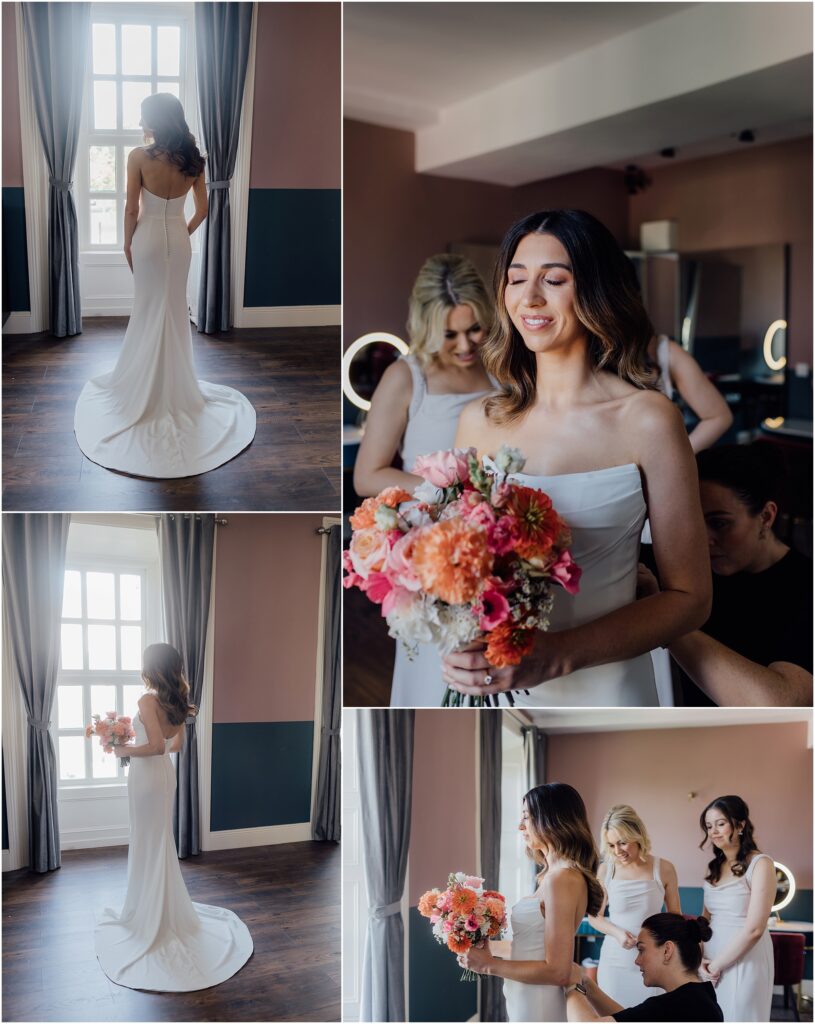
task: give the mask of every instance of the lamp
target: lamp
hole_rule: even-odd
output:
[[[788,880],[788,892],[780,901],[772,906],[772,913],[776,913],[789,905],[794,897],[796,891],[796,887],[794,877],[790,869],[778,861],[774,861],[774,865],[777,877],[779,872],[783,874]]]
[[[371,408],[371,402],[361,397],[352,386],[350,379],[350,367],[355,356],[366,347],[371,344],[382,342],[393,345],[401,355],[408,354],[409,347],[402,339],[395,335],[385,332],[374,331],[358,338],[351,344],[343,355],[341,371],[342,388],[343,392],[350,402],[358,408],[366,412]]]
[[[787,328],[787,322],[781,318],[772,322],[765,333],[763,345],[763,351],[764,359],[767,365],[771,370],[776,371],[782,370],[786,365],[787,361],[786,356],[783,355],[777,358],[773,355],[773,343],[776,333]]]

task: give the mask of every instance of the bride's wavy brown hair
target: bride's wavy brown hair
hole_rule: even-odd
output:
[[[190,686],[185,676],[182,657],[173,646],[165,643],[159,643],[148,646],[143,653],[142,680],[155,692],[159,705],[163,708],[171,725],[181,725],[189,716],[197,714],[198,708],[189,701]]]
[[[588,821],[585,805],[579,793],[570,785],[563,783],[549,783],[532,788],[524,797],[528,816],[526,826],[527,831],[533,841],[532,847],[527,847],[527,854],[543,867],[537,878],[542,879],[549,867],[542,850],[533,844],[545,844],[553,850],[558,857],[568,861],[581,872],[586,882],[588,893],[587,914],[598,914],[603,902],[603,889],[596,876],[599,860],[598,851]]]
[[[589,336],[588,356],[593,369],[611,371],[640,389],[654,389],[654,373],[648,362],[647,349],[654,330],[642,303],[635,269],[609,230],[596,218],[582,210],[563,209],[533,213],[513,224],[503,239],[494,271],[495,315],[490,333],[482,348],[482,361],[488,373],[498,380],[502,390],[484,403],[487,416],[500,424],[524,414],[535,398],[537,366],[535,354],[529,350],[511,320],[505,302],[508,272],[521,240],[529,234],[550,234],[562,244],[568,255],[574,282],[574,311]]]
[[[178,98],[170,93],[155,93],[145,98],[141,105],[142,120],[152,133],[154,142],[144,150],[151,159],[161,154],[178,167],[182,174],[188,177],[197,177],[204,171],[205,161],[186,122],[183,108]]]

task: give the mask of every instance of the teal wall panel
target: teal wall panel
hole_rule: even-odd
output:
[[[409,924],[409,1015],[411,1021],[424,1021],[449,1022],[469,1020],[477,1011],[477,983],[460,981],[462,970],[457,963],[455,955],[433,937],[430,922],[419,914],[415,907],[410,909]]]
[[[213,726],[211,782],[211,831],[218,831],[306,822],[310,820],[313,737],[313,722],[238,723],[217,723]]]
[[[249,189],[247,245],[244,296],[244,305],[249,307],[316,305],[335,305],[341,302],[341,192],[333,189]]]
[[[24,191],[23,187],[2,187],[2,217],[3,221],[2,234],[2,297],[3,317],[10,311],[28,311],[30,307],[27,256],[27,241],[25,220]]]

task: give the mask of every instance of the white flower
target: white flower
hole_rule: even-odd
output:
[[[413,497],[420,502],[428,504],[439,504],[443,499],[444,495],[444,491],[427,480],[423,480],[423,482],[416,487],[413,492]]]
[[[418,643],[433,643],[438,641],[438,615],[435,602],[417,593],[410,601],[402,601],[386,618],[391,636],[402,641],[410,649]]]
[[[431,516],[425,511],[422,511],[417,504],[406,504],[400,507],[400,514],[403,520],[407,523],[409,527],[419,527],[427,525],[433,521]]]
[[[526,461],[525,457],[519,449],[506,445],[501,445],[495,457],[494,461],[496,466],[499,471],[505,474],[509,474],[519,472],[523,469]]]
[[[396,510],[382,503],[376,510],[374,515],[374,519],[377,525],[382,529],[388,531],[398,528],[398,514]]]
[[[438,612],[439,634],[438,644],[441,655],[445,656],[460,647],[470,643],[481,633],[478,623],[469,605],[450,605],[440,607]]]

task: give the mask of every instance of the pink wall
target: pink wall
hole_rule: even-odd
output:
[[[571,783],[584,797],[593,831],[597,834],[604,814],[615,803],[629,803],[638,811],[649,831],[655,851],[675,863],[681,886],[700,886],[711,853],[700,851],[699,814],[711,799],[724,794],[737,793],[748,803],[760,848],[791,868],[799,887],[812,888],[812,752],[806,748],[805,723],[550,735],[547,756],[547,780]]]
[[[314,719],[317,623],[320,582],[321,539],[313,531],[323,523],[321,514],[228,514],[228,526],[218,528],[216,563],[214,666],[214,723],[244,722],[305,721]]]
[[[683,252],[787,242],[791,245],[789,292],[788,358],[791,365],[797,361],[812,364],[812,241],[812,138],[754,148],[744,148],[735,153],[669,166],[648,172],[653,182],[645,191],[629,199],[629,242],[638,244],[640,222],[674,218],[678,223],[679,247]]]
[[[11,3],[2,3],[2,187],[23,187],[23,175],[19,102],[15,5]]]
[[[476,710],[447,711],[437,710],[416,710],[415,723],[412,809],[408,875],[408,894],[411,905],[415,905],[423,892],[435,886],[444,887],[450,871],[476,872]]]
[[[277,2],[258,4],[257,41],[250,188],[339,188],[341,183],[340,153],[341,149],[341,4],[332,2],[306,3]]]

